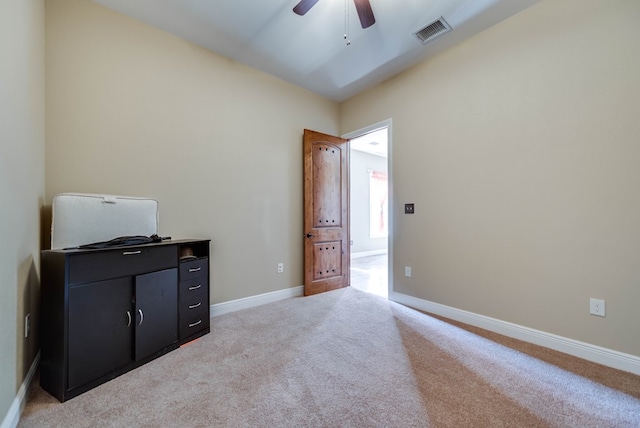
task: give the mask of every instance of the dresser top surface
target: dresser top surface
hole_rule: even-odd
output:
[[[114,250],[127,249],[146,247],[152,247],[176,245],[182,245],[200,243],[209,243],[211,239],[180,239],[176,240],[168,239],[161,242],[157,242],[128,245],[116,245],[99,248],[88,248],[56,249],[41,250],[41,254],[77,254],[97,252]]]

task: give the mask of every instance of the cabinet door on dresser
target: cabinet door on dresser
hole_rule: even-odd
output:
[[[68,296],[69,300],[68,311],[68,389],[78,387],[125,366],[132,361],[131,347],[133,336],[131,325],[133,321],[132,306],[132,277],[125,277],[69,287]]]
[[[177,287],[178,277],[177,268],[160,271],[136,276],[135,281],[135,317],[136,321],[135,332],[135,359],[139,360],[173,343],[178,342],[178,326],[176,301],[178,301],[178,294]]]

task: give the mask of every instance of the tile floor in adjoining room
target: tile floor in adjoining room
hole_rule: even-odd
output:
[[[384,297],[388,297],[388,279],[387,254],[382,254],[363,257],[351,258],[351,286],[357,289]]]

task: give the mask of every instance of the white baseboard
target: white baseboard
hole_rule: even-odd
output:
[[[390,300],[422,311],[428,312],[470,325],[478,327],[513,338],[549,348],[610,367],[640,375],[640,357],[624,353],[564,337],[500,320],[451,307],[399,293],[393,292],[390,296]]]
[[[351,253],[350,256],[351,259],[355,259],[370,256],[386,254],[389,252],[386,248],[384,249],[375,250],[359,252],[355,253]]]
[[[211,305],[210,308],[210,316],[213,317],[243,309],[245,309],[294,297],[299,297],[303,295],[303,286],[299,286],[281,290],[235,300]]]
[[[23,382],[18,391],[18,393],[13,402],[0,427],[1,428],[16,428],[18,424],[22,410],[23,410],[26,403],[27,394],[40,360],[40,352],[38,352]]]

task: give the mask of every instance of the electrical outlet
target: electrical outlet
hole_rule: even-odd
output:
[[[605,301],[601,299],[590,298],[590,314],[598,316],[605,317]]]
[[[279,273],[283,273],[284,271],[284,263],[278,263],[277,268],[277,272]]]
[[[405,266],[405,277],[411,277],[412,275],[412,268],[409,266]]]
[[[27,313],[25,317],[25,322],[24,326],[25,332],[24,330],[25,338],[29,337],[28,336],[30,331],[30,313]]]

